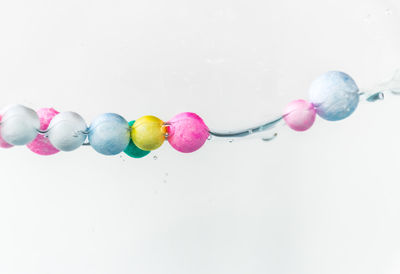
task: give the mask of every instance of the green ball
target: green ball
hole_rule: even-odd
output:
[[[131,157],[136,158],[141,158],[149,154],[150,152],[151,151],[146,151],[139,148],[134,144],[131,138],[130,139],[128,146],[125,148],[124,153]],[[135,120],[129,122],[129,126],[132,127],[133,123],[134,125]]]

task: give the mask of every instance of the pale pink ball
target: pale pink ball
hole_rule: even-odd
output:
[[[301,99],[292,101],[288,104],[284,111],[284,119],[287,125],[294,130],[299,131],[304,131],[310,128],[313,124],[315,120],[316,115],[316,111],[314,107],[311,103]]]
[[[199,149],[205,142],[209,136],[209,132],[208,128],[203,121],[197,114],[189,112],[185,112],[179,114],[175,116],[168,122],[169,126],[167,127],[168,137],[168,141],[173,148],[181,152],[188,153],[193,152]]]
[[[0,136],[0,147],[3,148],[10,148],[14,146],[10,144],[9,144],[6,142],[4,140],[1,136],[1,133]],[[0,114],[0,122],[2,117]]]
[[[38,136],[30,143],[26,145],[31,151],[40,155],[51,155],[56,153],[60,151],[57,149],[50,143],[48,138],[40,134],[36,135]],[[56,116],[59,112],[55,110],[52,108],[42,108],[37,111],[40,121],[40,129],[42,130],[46,130],[54,116]]]

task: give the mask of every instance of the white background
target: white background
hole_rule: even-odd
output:
[[[89,147],[49,157],[37,156],[23,146],[0,151],[0,273],[102,274],[107,273],[169,274],[226,273],[322,274],[355,273],[394,274],[400,270],[400,98],[392,96],[383,102],[361,105],[350,118],[339,122],[328,122],[318,119],[313,128],[304,134],[283,129],[275,141],[264,143],[257,139],[229,142],[210,141],[195,154],[179,154],[167,144],[144,159],[131,159],[125,155],[111,157],[98,154]],[[368,87],[389,77],[400,64],[400,5],[398,1],[361,0],[243,1],[202,0],[98,1],[81,0],[59,1],[12,1],[0,0],[0,105],[19,103],[35,108],[53,107],[59,111],[73,110],[81,114],[88,122],[102,112],[116,112],[131,120],[150,113],[165,120],[182,111],[197,112],[212,129],[232,129],[246,127],[276,117],[290,100],[307,97],[307,89],[314,78],[327,70],[341,70],[350,74],[361,87]]]

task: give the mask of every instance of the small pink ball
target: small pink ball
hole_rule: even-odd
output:
[[[203,121],[197,114],[189,112],[185,112],[174,116],[171,120],[167,122],[170,125],[167,127],[168,137],[168,141],[173,148],[179,151],[184,153],[188,153],[193,152],[197,150],[204,144],[207,139],[209,135],[209,130]]]
[[[31,151],[40,155],[51,155],[56,153],[60,151],[57,149],[50,143],[48,138],[40,134],[36,135],[38,136],[30,143],[26,145]],[[40,121],[40,129],[42,130],[46,130],[54,116],[56,116],[59,112],[55,110],[52,108],[42,108],[37,111]]]
[[[10,148],[14,146],[10,144],[9,144],[6,142],[4,140],[1,136],[1,133],[0,136],[0,147],[3,148]],[[2,117],[0,114],[0,122],[2,118]]]
[[[314,107],[311,103],[301,99],[292,101],[288,104],[284,111],[284,119],[287,125],[292,129],[298,131],[304,131],[310,128],[313,124],[315,120],[316,115],[316,111]]]

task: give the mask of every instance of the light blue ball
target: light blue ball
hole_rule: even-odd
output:
[[[313,81],[309,90],[310,101],[315,106],[317,114],[326,120],[333,121],[341,120],[351,115],[356,108],[359,102],[359,90],[353,79],[345,73],[337,71],[329,71]]]
[[[53,146],[59,150],[64,151],[72,151],[76,149],[82,145],[86,139],[86,135],[87,127],[86,123],[82,117],[78,114],[74,112],[66,111],[58,114],[52,119],[48,127],[49,130],[47,134],[49,140]]]
[[[111,113],[106,113],[97,117],[92,123],[89,128],[88,138],[91,146],[98,152],[105,155],[114,155],[118,154],[124,150],[129,143],[130,137],[130,127],[128,123],[124,118],[117,114]]]
[[[38,133],[40,126],[40,121],[36,111],[24,106],[20,105],[14,105],[7,107],[2,116],[1,125],[1,136],[6,143],[13,145],[25,145],[29,143],[35,139]]]

